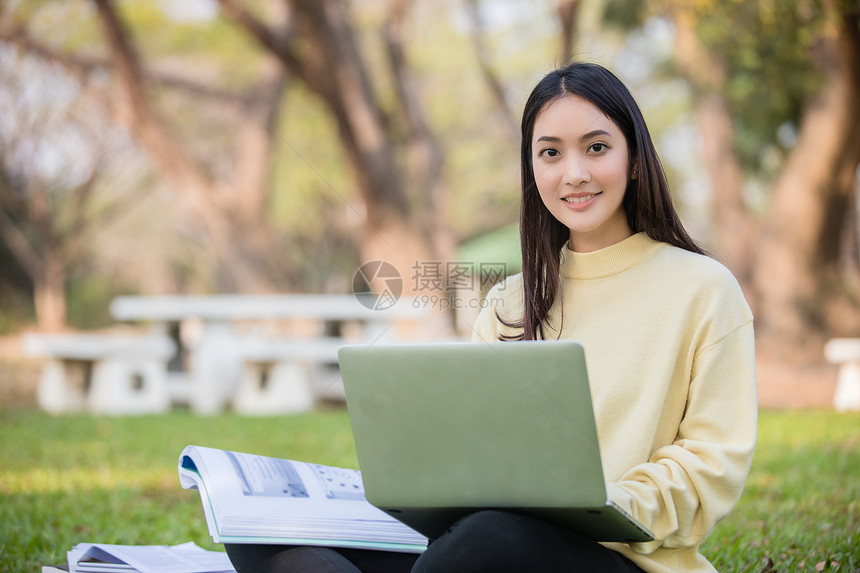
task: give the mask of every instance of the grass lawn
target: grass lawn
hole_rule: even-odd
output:
[[[218,549],[208,535],[197,492],[180,489],[175,464],[181,449],[189,443],[356,468],[356,461],[346,412],[337,409],[281,418],[244,418],[228,415],[204,419],[180,412],[158,416],[115,418],[76,416],[53,417],[33,410],[0,410],[0,572],[38,572],[42,564],[64,562],[67,548],[84,541],[127,544],[175,544],[191,540],[208,549]],[[739,506],[706,541],[703,550],[720,571],[860,571],[860,416],[818,412],[762,412],[759,443],[750,479]]]

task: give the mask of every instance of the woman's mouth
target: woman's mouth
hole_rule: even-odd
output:
[[[597,196],[601,193],[594,193],[592,194],[583,195],[577,196],[571,196],[563,197],[562,200],[567,203],[576,205],[585,203],[591,200]]]

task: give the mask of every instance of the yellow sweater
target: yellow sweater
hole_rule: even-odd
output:
[[[608,248],[585,254],[562,249],[561,291],[553,307],[543,337],[579,340],[584,346],[609,497],[627,510],[656,534],[653,543],[605,544],[623,554],[647,572],[686,572],[715,571],[711,564],[698,552],[698,545],[737,502],[750,467],[756,437],[757,417],[753,317],[736,281],[727,269],[712,259],[652,240],[642,232]],[[509,322],[522,318],[522,275],[514,275],[492,289],[474,327],[473,341],[496,341],[500,334],[518,334],[497,320],[496,311]]]

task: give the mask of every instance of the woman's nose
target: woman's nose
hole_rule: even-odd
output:
[[[590,180],[590,173],[585,161],[581,158],[571,154],[565,163],[565,169],[563,175],[563,183],[569,185],[576,187]]]

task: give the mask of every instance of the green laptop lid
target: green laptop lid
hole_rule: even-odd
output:
[[[606,493],[582,345],[572,341],[419,344],[347,346],[340,349],[339,359],[352,428],[368,501],[383,508],[462,507],[597,507],[606,503]]]

